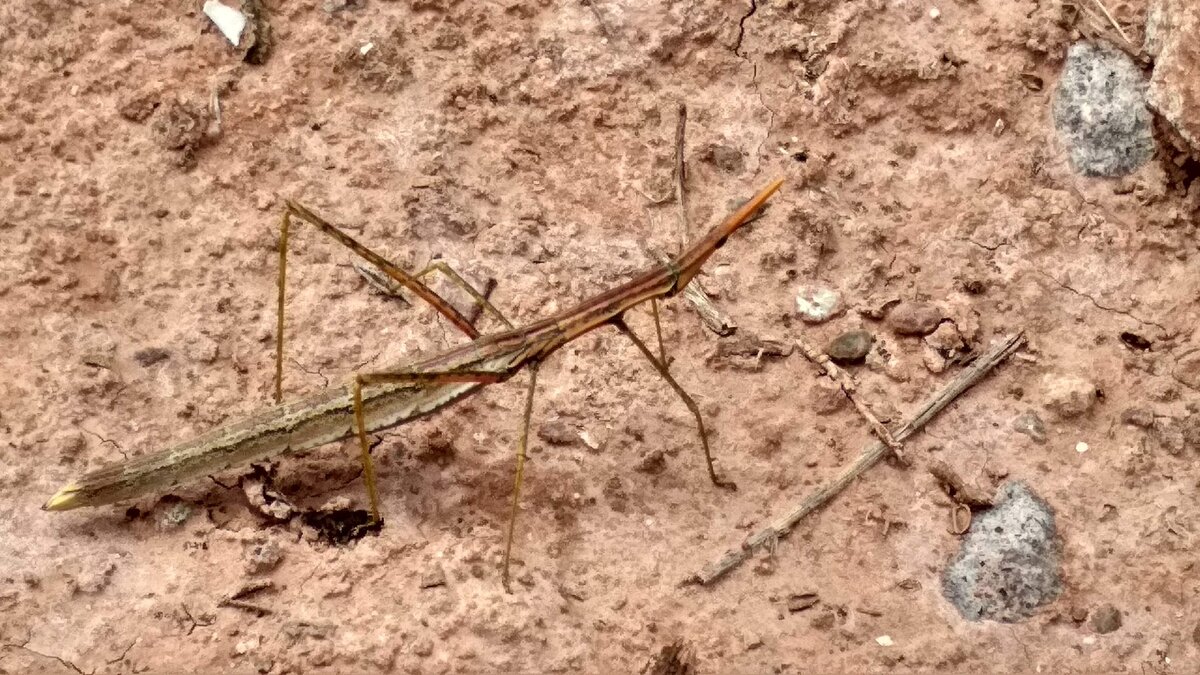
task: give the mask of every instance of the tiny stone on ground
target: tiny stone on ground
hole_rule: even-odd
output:
[[[871,333],[865,330],[851,330],[843,333],[832,340],[826,348],[826,352],[832,361],[840,365],[847,365],[862,362],[873,344],[873,337]]]
[[[1012,428],[1019,433],[1025,434],[1038,443],[1044,443],[1047,438],[1045,426],[1041,418],[1034,411],[1028,411],[1013,419]]]
[[[907,335],[924,336],[933,333],[941,322],[944,316],[941,310],[929,303],[906,303],[899,305],[890,312],[887,319],[888,323],[894,332],[900,335]]]
[[[796,305],[798,314],[807,323],[821,323],[830,319],[844,311],[841,295],[835,290],[824,286],[814,285],[806,285],[799,289],[796,296]]]
[[[1100,634],[1106,634],[1111,633],[1119,629],[1122,624],[1122,615],[1119,609],[1110,604],[1105,604],[1096,609],[1091,616],[1091,623],[1094,630]]]

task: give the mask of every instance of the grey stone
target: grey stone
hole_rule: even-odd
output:
[[[1074,170],[1086,176],[1115,177],[1127,175],[1151,159],[1155,150],[1151,114],[1146,105],[1147,83],[1138,67],[1125,53],[1111,46],[1081,41],[1070,46],[1053,106],[1054,122],[1059,135],[1066,147]]]
[[[873,344],[874,339],[870,332],[863,330],[854,330],[845,332],[833,339],[826,348],[826,352],[832,361],[838,364],[850,364],[862,362]]]
[[[1054,600],[1062,591],[1059,564],[1059,547],[1053,511],[1023,483],[1011,482],[1002,487],[997,496],[995,507],[984,512],[976,518],[964,539],[960,552],[945,570],[942,581],[944,595],[959,611],[963,617],[971,621],[988,620],[1011,623],[1028,618],[1040,607]]]

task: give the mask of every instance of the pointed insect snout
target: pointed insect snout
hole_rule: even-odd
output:
[[[690,249],[684,252],[676,261],[678,271],[675,292],[680,291],[688,284],[715,250],[721,247],[728,237],[748,221],[783,184],[784,179],[778,178],[759,192],[718,225]]]

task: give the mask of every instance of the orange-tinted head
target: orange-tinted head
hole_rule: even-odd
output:
[[[771,183],[713,229],[703,238],[680,255],[674,262],[679,274],[675,291],[682,290],[692,279],[715,250],[721,247],[729,236],[746,222],[783,184],[784,179],[780,178]]]

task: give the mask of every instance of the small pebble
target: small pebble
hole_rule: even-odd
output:
[[[944,318],[941,310],[929,303],[906,303],[899,305],[888,314],[887,321],[894,332],[900,335],[924,336],[933,333]]]
[[[826,348],[826,352],[834,363],[841,365],[848,365],[862,362],[873,345],[874,339],[871,333],[865,330],[855,330],[845,332],[833,339]]]
[[[837,291],[827,287],[815,285],[809,285],[800,287],[796,296],[796,305],[798,314],[805,322],[814,324],[824,322],[841,313],[844,309],[841,296]]]
[[[1106,604],[1099,607],[1092,613],[1091,622],[1093,629],[1100,634],[1107,634],[1118,630],[1122,625],[1122,615],[1119,609],[1110,604]]]
[[[434,563],[422,576],[419,585],[420,589],[426,589],[438,587],[446,585],[447,581],[444,570],[440,564]]]
[[[1061,418],[1071,418],[1080,416],[1090,411],[1097,399],[1096,384],[1080,376],[1049,373],[1042,378],[1042,390],[1046,408]]]
[[[537,432],[538,438],[551,445],[560,446],[566,446],[574,444],[578,439],[576,432],[567,424],[561,420],[551,420],[540,425]]]
[[[235,646],[234,651],[236,655],[244,655],[258,649],[260,642],[259,638],[253,636],[252,638],[238,642]]]
[[[1090,446],[1085,442],[1081,441],[1075,445],[1075,451],[1081,454],[1087,452]]]
[[[894,645],[893,639],[888,635],[881,635],[875,639],[876,643],[881,646],[885,647],[889,647]]]
[[[182,525],[190,516],[192,512],[191,506],[185,502],[179,501],[171,505],[162,516],[162,525],[170,527],[176,527]]]
[[[1026,435],[1038,443],[1044,443],[1047,437],[1044,423],[1040,417],[1034,411],[1029,411],[1022,414],[1013,420],[1012,425],[1013,430]]]
[[[247,552],[246,569],[248,574],[259,574],[269,571],[277,566],[282,558],[282,553],[277,543],[273,539],[253,544]]]
[[[787,608],[789,612],[794,613],[808,609],[815,606],[819,600],[817,593],[803,593],[801,594],[795,594],[790,596],[787,603]]]
[[[1144,408],[1131,408],[1124,410],[1121,416],[1122,422],[1137,427],[1150,429],[1154,424],[1154,415],[1152,411]]]

